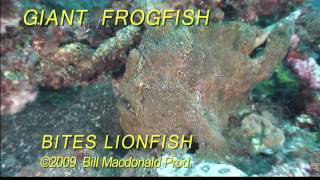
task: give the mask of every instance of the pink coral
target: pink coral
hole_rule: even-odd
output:
[[[297,48],[298,45],[300,41],[300,37],[296,34],[294,34],[293,36],[292,34],[291,41],[291,47],[293,48]]]
[[[257,14],[260,16],[268,16],[274,14],[279,7],[279,3],[278,0],[259,0],[255,6],[255,7],[257,10]]]
[[[27,81],[21,81],[17,84],[15,84],[11,81],[5,78],[1,77],[1,115],[6,114],[14,114],[24,109],[27,103],[32,102],[36,99],[38,93],[32,85]]]
[[[311,89],[318,90],[320,89],[320,67],[317,63],[313,58],[310,58],[306,60],[299,59],[295,59],[289,58],[288,61],[291,66],[295,72],[300,78],[302,80],[308,85]]]
[[[257,13],[254,9],[250,8],[251,9],[246,10],[243,16],[245,16],[243,18],[244,20],[250,22],[248,21],[252,21],[256,19],[257,17]]]

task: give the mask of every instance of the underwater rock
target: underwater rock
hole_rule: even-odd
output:
[[[86,45],[79,43],[68,44],[60,48],[55,54],[43,57],[40,61],[40,67],[38,67],[38,72],[35,79],[42,86],[58,89],[72,85],[86,83],[91,81],[104,71],[113,69],[116,65],[120,64],[122,54],[132,46],[139,36],[140,27],[128,26],[127,27],[118,31],[115,37],[106,40],[95,50]]]
[[[0,18],[1,30],[0,32],[2,33],[6,33],[6,28],[12,26],[17,27],[20,21],[20,17],[18,15],[18,4],[20,3],[19,1],[7,0],[1,0],[1,14]]]
[[[282,146],[285,141],[285,136],[281,129],[278,128],[273,125],[269,118],[268,118],[264,116],[253,113],[243,119],[242,124],[242,128],[245,136],[252,137],[252,144],[254,153],[262,153],[271,154],[280,147]]]
[[[170,6],[176,9],[186,9],[190,7],[191,5],[197,7],[195,8],[208,9],[213,8],[218,6],[221,3],[223,3],[222,0],[187,0],[183,1],[177,0],[168,0],[170,1],[166,1],[170,4]]]
[[[257,22],[261,25],[267,25],[277,21],[282,18],[288,14],[294,9],[304,4],[303,0],[289,0],[285,1],[281,0],[254,0],[256,1],[248,0],[226,0],[225,3],[225,10],[228,18],[236,19],[247,22]]]
[[[38,92],[37,88],[35,84],[29,81],[29,77],[32,73],[32,68],[37,58],[33,52],[32,47],[28,46],[23,49],[24,50],[18,49],[16,50],[9,48],[7,53],[5,55],[1,55],[1,60],[0,64],[1,70],[1,89],[0,93],[1,97],[1,115],[11,115],[19,112],[24,109],[27,103],[35,101],[37,96]],[[15,46],[15,42],[9,41],[13,43],[8,46]]]
[[[311,163],[310,161],[311,169],[311,175],[314,176],[319,177],[320,175],[320,151],[316,152],[313,152],[311,155],[316,158],[312,158]]]
[[[320,117],[320,93],[319,91],[315,91],[310,103],[306,105],[306,110],[308,113],[309,114],[314,115],[312,116],[319,117]],[[320,121],[318,117],[318,123],[320,123]],[[320,127],[319,125],[318,127]]]
[[[295,177],[310,176],[311,168],[309,163],[305,162],[302,160],[296,160],[296,161],[283,164],[282,165],[274,166],[271,171],[263,175],[259,175],[261,176],[265,176],[270,177],[270,176],[275,177],[275,176],[280,177]]]
[[[270,76],[278,63],[284,58],[290,45],[291,29],[291,22],[283,21],[274,27],[273,32],[265,38],[261,38],[263,30],[260,31],[261,36],[257,35],[259,30],[246,24],[234,22],[212,24],[207,27],[160,27],[148,28],[142,38],[139,48],[131,51],[126,66],[126,71],[122,80],[120,90],[122,98],[119,104],[119,111],[121,115],[121,124],[126,133],[139,134],[177,134],[194,135],[196,141],[200,143],[200,150],[206,146],[211,147],[205,150],[209,151],[213,148],[218,149],[225,145],[225,140],[222,133],[228,122],[228,116],[246,102],[248,91],[258,82]],[[266,45],[260,53],[254,50],[265,41]],[[268,39],[263,41],[260,39]]]
[[[302,14],[297,21],[296,24],[305,30],[307,34],[303,35],[302,33],[301,35],[305,41],[306,40],[310,42],[310,43],[314,43],[316,44],[320,42],[320,12],[317,10],[308,10],[312,12],[304,13]]]
[[[297,117],[296,118],[296,126],[303,128],[310,128],[314,126],[315,126],[315,122],[314,121],[310,116],[303,114]]]
[[[35,30],[36,35],[33,36],[30,32],[25,33],[7,34],[1,40],[1,69],[2,71],[11,71],[12,64],[18,63],[22,64],[23,68],[16,68],[15,70],[27,75],[27,78],[30,83],[51,88],[58,89],[75,85],[89,83],[96,80],[102,72],[112,70],[119,64],[123,64],[126,57],[126,52],[135,42],[138,38],[140,33],[140,28],[130,26],[122,29],[112,38],[107,38],[104,40],[100,36],[101,42],[96,48],[82,42],[74,42],[67,32],[68,31],[58,27],[51,27]]]
[[[56,1],[38,0],[34,0],[36,1],[40,4],[43,4],[50,8],[63,8],[68,10],[73,9],[87,9],[91,10],[95,8],[106,8],[111,6],[112,1],[110,0],[103,0],[105,1],[97,0],[89,0],[69,1]]]
[[[27,104],[27,103],[35,101],[36,98],[38,93],[37,89],[31,84],[28,81],[24,80],[19,81],[15,82],[11,80],[1,76],[1,115],[14,114],[22,110]]]
[[[320,150],[319,137],[318,139],[319,134],[317,131],[313,132],[306,128],[302,128],[298,127],[293,124],[286,122],[282,127],[283,130],[287,137],[283,147],[282,152],[289,155],[290,157],[301,158],[307,160],[311,162],[315,160],[319,162],[320,158],[316,159],[313,158],[316,157],[309,152],[319,152]]]

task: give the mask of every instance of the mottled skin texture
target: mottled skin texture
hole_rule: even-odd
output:
[[[227,144],[222,132],[228,123],[228,116],[246,101],[248,91],[258,82],[270,76],[278,63],[283,59],[289,46],[289,39],[291,32],[288,24],[279,25],[269,37],[263,54],[253,60],[248,56],[254,49],[257,30],[245,24],[234,22],[220,24],[213,24],[208,27],[180,27],[176,28],[166,27],[149,28],[145,33],[138,49],[132,50],[128,61],[125,75],[121,84],[121,90],[122,99],[119,104],[119,111],[121,115],[121,125],[127,133],[140,134],[181,134],[194,135],[196,141],[200,143],[200,150],[207,147],[211,150],[225,149]]]

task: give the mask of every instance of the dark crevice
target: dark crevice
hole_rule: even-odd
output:
[[[254,59],[260,57],[264,52],[267,45],[267,39],[263,44],[254,49],[249,56],[250,58]]]
[[[188,150],[187,151],[188,154],[195,154],[196,152],[199,148],[199,143],[195,141],[192,141],[192,144],[190,149]]]
[[[122,77],[124,74],[126,70],[126,68],[125,64],[121,64],[123,65],[119,65],[113,72],[112,70],[112,76],[114,79],[118,79]]]

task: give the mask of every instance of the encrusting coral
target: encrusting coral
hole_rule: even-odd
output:
[[[213,24],[207,27],[162,27],[148,28],[138,49],[131,51],[127,64],[125,73],[120,88],[122,99],[118,106],[121,116],[120,124],[127,133],[140,134],[193,134],[201,149],[205,147],[213,148],[217,150],[227,144],[222,134],[228,123],[228,116],[247,100],[246,93],[258,82],[270,76],[278,63],[284,58],[290,45],[290,39],[292,32],[291,21],[281,21],[264,40],[265,48],[260,54],[256,51],[257,45],[261,45],[261,37],[257,35],[258,29],[243,23],[234,22]]]
[[[60,48],[57,52],[52,55],[41,58],[40,63],[41,65],[35,73],[37,77],[35,81],[39,83],[41,86],[50,87],[56,89],[76,84],[87,83],[106,70],[111,70],[118,64],[120,64],[121,54],[124,54],[135,42],[139,36],[141,28],[133,26],[127,26],[127,27],[118,31],[115,37],[106,40],[98,46],[99,47],[95,50],[91,48],[87,45],[79,43],[68,44]]]
[[[247,117],[243,119],[242,124],[242,128],[245,136],[252,137],[253,152],[256,153],[271,153],[275,150],[279,149],[283,144],[285,142],[285,138],[284,134],[281,129],[278,128],[274,126],[270,119],[264,116],[256,114],[252,113],[254,114],[251,114]]]
[[[13,55],[19,53],[19,49],[15,50],[7,49],[5,45],[1,48],[3,53],[1,61],[1,115],[10,114],[14,114],[22,110],[28,102],[34,101],[37,96],[37,85],[55,89],[58,89],[75,85],[87,84],[92,81],[104,72],[112,71],[118,65],[125,62],[126,52],[139,39],[140,31],[140,27],[128,26],[117,32],[115,37],[107,39],[99,45],[97,49],[92,48],[85,44],[78,42],[68,44],[49,53],[36,53],[37,49],[29,47],[28,43],[25,43],[24,52],[24,56],[20,57]],[[13,41],[8,41],[14,43],[20,43]]]

